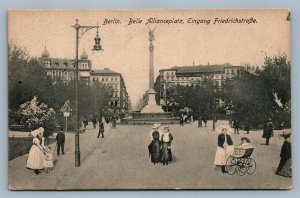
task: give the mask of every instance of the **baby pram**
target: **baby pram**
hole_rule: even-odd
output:
[[[250,175],[252,175],[255,171],[256,167],[256,163],[255,160],[250,157],[253,152],[254,148],[242,148],[236,147],[234,148],[234,152],[231,156],[227,158],[226,165],[226,170],[228,174],[232,175],[236,173],[241,176],[245,175],[245,173],[248,173]]]

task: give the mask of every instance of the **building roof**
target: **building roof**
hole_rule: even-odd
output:
[[[47,59],[43,58],[45,59],[40,59],[41,63],[43,60],[47,60],[50,61],[50,68],[48,69],[75,69],[75,60],[71,59],[61,58],[49,58]],[[89,67],[91,67],[91,61],[89,60],[79,60],[79,62],[87,62],[89,63]],[[80,67],[79,70],[82,70]]]
[[[86,59],[84,60],[88,59],[88,55],[85,50],[84,50],[80,57],[82,59]]]
[[[50,55],[46,47],[45,48],[43,52],[42,51],[41,57],[46,58],[48,58]]]
[[[188,66],[175,66],[170,69],[165,69],[168,70],[176,70],[176,73],[180,74],[181,73],[202,73],[219,72],[223,72],[225,68],[242,68],[242,66],[233,66],[229,64],[224,64],[222,65],[206,65]],[[162,69],[161,71],[163,71]]]
[[[91,72],[91,76],[121,76],[121,74],[117,72],[113,71],[108,68],[104,68],[103,70],[92,70]]]

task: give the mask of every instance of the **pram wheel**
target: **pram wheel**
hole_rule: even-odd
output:
[[[245,172],[246,174],[248,167],[247,169],[247,164],[245,163],[245,159],[243,158],[239,158],[241,159],[238,159],[236,168],[237,174],[241,176],[245,175]]]
[[[236,160],[235,158],[230,156],[229,158],[228,156],[226,163],[226,167],[225,167],[228,174],[232,175],[235,174],[236,170]]]
[[[252,158],[248,158],[246,162],[247,164],[248,170],[247,168],[247,172],[250,176],[251,175],[255,172],[256,168],[256,163]]]

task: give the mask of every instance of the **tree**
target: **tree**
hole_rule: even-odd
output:
[[[291,119],[284,111],[287,107],[291,98],[290,75],[290,63],[285,55],[277,55],[272,58],[268,57],[265,57],[265,61],[261,69],[257,69],[256,75],[250,73],[245,71],[243,73],[240,77],[232,79],[226,81],[224,88],[224,97],[227,103],[228,104],[232,104],[235,115],[241,122],[245,121],[249,122],[252,127],[257,128],[261,128],[264,121],[268,118],[272,118],[276,127],[280,126],[282,122],[285,122],[288,127]],[[282,103],[282,106],[279,104]]]
[[[290,77],[291,73],[291,66],[290,61],[287,60],[287,56],[286,55],[282,55],[278,55],[273,57],[274,58],[269,57],[265,57],[265,61],[263,67],[262,65],[262,69],[257,71],[257,73],[261,80],[262,80],[270,98],[274,100],[276,95],[281,102],[284,106],[290,101],[291,97],[291,81]]]
[[[46,104],[38,102],[37,98],[35,95],[32,100],[20,105],[18,112],[20,116],[20,123],[24,126],[26,130],[33,130],[39,127],[44,127],[45,129],[45,135],[47,136],[53,132],[55,127],[55,123],[54,118],[55,120],[55,114],[56,114],[53,108],[49,108]]]

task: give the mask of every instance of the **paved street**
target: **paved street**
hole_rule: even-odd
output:
[[[238,135],[231,134],[232,138],[235,145],[240,143],[241,136],[248,136],[251,140],[255,148],[251,157],[255,160],[257,165],[256,172],[252,175],[247,175],[242,176],[223,174],[220,169],[214,167],[213,163],[217,146],[217,132],[212,130],[211,122],[209,122],[207,128],[197,128],[197,122],[181,127],[178,125],[170,125],[170,130],[174,137],[172,147],[172,151],[174,155],[174,160],[168,167],[161,164],[151,164],[148,155],[148,135],[151,125],[131,126],[124,126],[118,125],[116,129],[112,129],[106,124],[105,138],[96,138],[98,129],[92,129],[90,123],[86,132],[80,136],[81,161],[81,167],[74,167],[74,133],[66,133],[65,155],[58,156],[54,155],[54,161],[55,165],[53,169],[50,173],[42,173],[36,176],[33,171],[26,169],[26,155],[17,158],[9,161],[9,184],[11,189],[131,189],[159,189],[163,188],[178,189],[218,189],[222,188],[229,189],[261,188],[265,189],[284,188],[291,186],[291,179],[278,176],[274,174],[280,159],[279,156],[281,147],[283,140],[279,135],[282,131],[275,131],[275,136],[270,140],[271,146],[263,145],[264,139],[261,138],[262,131],[254,131],[249,135],[244,134],[244,130]],[[218,121],[217,126],[223,122]]]

